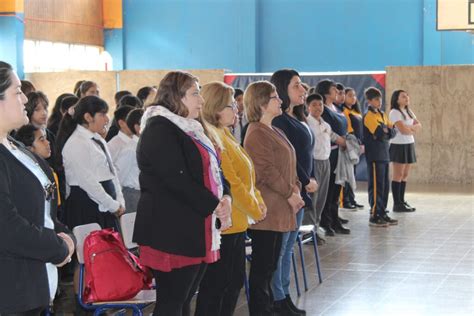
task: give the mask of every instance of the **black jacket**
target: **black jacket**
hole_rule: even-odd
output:
[[[43,187],[36,177],[2,145],[0,145],[0,314],[26,311],[40,307],[49,305],[49,287],[45,263],[50,262],[57,265],[66,259],[68,252],[67,245],[57,236],[57,232],[63,231],[69,233],[66,227],[57,221],[54,207],[50,210],[52,219],[55,223],[55,231],[44,227],[44,211],[45,199]],[[50,168],[45,161],[36,156],[37,161],[50,180],[54,182]],[[52,200],[50,204],[54,205],[56,201]]]
[[[202,159],[199,151],[191,137],[166,118],[159,116],[149,118],[146,127],[141,136],[137,149],[137,159],[140,170],[140,179],[141,195],[138,205],[133,240],[140,245],[145,245],[164,252],[191,257],[203,257],[205,253],[205,239],[204,222],[206,217],[212,213],[219,203],[218,198],[204,186]],[[225,182],[224,193],[229,194],[229,186]]]

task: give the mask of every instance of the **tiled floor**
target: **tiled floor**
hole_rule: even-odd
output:
[[[305,245],[306,270],[311,274],[309,290],[298,299],[293,285],[293,296],[298,306],[306,310],[309,315],[474,315],[474,200],[473,187],[421,185],[410,185],[407,200],[418,209],[415,213],[389,213],[399,220],[399,225],[386,228],[368,227],[368,210],[360,210],[355,212],[341,211],[340,215],[350,220],[351,235],[336,235],[336,237],[327,237],[327,244],[319,247],[323,272],[323,284],[317,284],[314,257],[311,246]],[[367,195],[364,185],[360,185],[357,195],[357,200],[367,205]],[[241,299],[236,316],[248,315],[245,299]]]
[[[319,248],[323,275],[323,284],[317,283],[314,257],[311,245],[305,245],[304,249],[310,289],[298,298],[292,281],[292,296],[296,301],[298,306],[306,310],[308,315],[384,315],[424,315],[428,316],[441,315],[474,315],[474,198],[472,186],[459,186],[409,185],[407,199],[418,210],[414,213],[389,213],[400,221],[398,226],[383,228],[368,227],[368,209],[354,212],[340,211],[340,215],[350,220],[351,234],[327,238],[327,244]],[[240,316],[249,315],[243,290],[235,315]],[[367,195],[365,186],[361,184],[356,194],[357,201],[367,205]],[[299,269],[300,282],[302,287],[301,269]],[[69,312],[66,306],[64,312]]]

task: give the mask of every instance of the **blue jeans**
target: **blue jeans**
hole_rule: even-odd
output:
[[[297,229],[294,231],[283,233],[282,241],[282,245],[278,262],[277,270],[274,272],[272,282],[272,289],[274,301],[284,300],[286,295],[289,295],[290,275],[291,266],[292,260],[293,246],[294,246],[299,228],[301,226],[304,214],[304,209],[301,209],[296,215]]]

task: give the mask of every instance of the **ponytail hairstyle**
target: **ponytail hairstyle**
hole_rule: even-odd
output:
[[[86,96],[79,100],[77,104],[66,112],[60,124],[56,140],[57,150],[57,166],[62,169],[63,162],[62,161],[62,151],[67,141],[78,125],[88,126],[88,123],[84,117],[86,113],[87,113],[94,117],[96,113],[108,113],[108,106],[106,102],[97,96]]]
[[[358,99],[356,97],[356,102],[352,107],[353,110],[355,111],[359,114],[361,114],[361,110]],[[344,89],[344,93],[347,95],[348,92],[353,91],[354,91],[355,94],[355,89],[350,87],[348,87]],[[345,107],[345,102],[344,105]]]
[[[400,106],[398,103],[398,99],[401,93],[406,93],[406,91],[402,90],[395,90],[392,95],[390,105],[391,103],[391,109],[395,109],[399,111],[402,115],[404,120],[406,120],[406,115],[401,111]],[[407,106],[405,108],[408,114],[411,119],[414,119],[415,117],[411,110],[409,108],[408,103]]]
[[[47,128],[51,130],[51,127],[58,126],[61,120],[63,115],[61,109],[61,101],[67,97],[74,96],[73,94],[69,93],[64,93],[60,95],[59,95],[56,100],[53,108],[47,122]]]
[[[314,92],[321,95],[323,98],[323,104],[326,104],[326,95],[328,95],[331,87],[337,87],[335,82],[329,79],[326,79],[319,81],[316,86]]]
[[[79,88],[79,98],[85,97],[88,90],[93,87],[95,86],[96,87],[98,86],[96,82],[90,81],[86,81],[82,82]]]

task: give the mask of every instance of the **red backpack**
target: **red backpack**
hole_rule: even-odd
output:
[[[128,251],[124,245],[119,233],[110,228],[93,232],[85,238],[84,247],[85,281],[83,297],[86,303],[105,301],[112,301],[127,300],[132,298],[143,289],[150,289],[152,278],[150,270],[140,264],[139,259]]]

